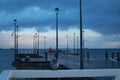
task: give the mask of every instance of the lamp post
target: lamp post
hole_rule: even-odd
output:
[[[39,29],[38,32],[38,53],[36,54],[39,54]]]
[[[37,38],[37,36],[38,38],[37,33],[35,33],[35,54],[37,54],[37,50],[38,44],[37,46],[38,43]]]
[[[74,55],[75,53],[75,33],[73,33],[74,39]]]
[[[74,58],[74,64],[75,62],[75,33],[73,33],[74,38],[73,42],[74,40],[74,54],[73,52]]]
[[[79,50],[78,47],[78,39],[79,37],[77,35],[77,54],[79,54],[78,51]]]
[[[51,68],[55,70],[58,69],[59,65],[58,54],[58,18],[59,8],[55,8],[56,16],[56,51],[55,56],[50,62],[50,64]]]
[[[67,41],[67,54],[68,52],[68,35],[66,35]]]
[[[47,57],[46,46],[46,36],[44,36],[44,49],[45,59],[47,62]]]
[[[18,55],[18,30],[19,26],[16,26],[16,52]]]
[[[56,53],[55,56],[57,60],[58,58],[58,18],[59,8],[55,8],[56,16]]]
[[[82,51],[83,54],[83,58],[85,56],[84,52],[85,44],[85,31],[82,31],[82,44],[83,48],[82,46],[83,52]]]
[[[16,31],[17,23],[17,21],[18,20],[14,19],[14,50],[15,62],[16,60],[16,53],[17,55],[16,47],[17,49],[16,42],[17,44],[16,37],[16,33],[17,29]]]
[[[82,39],[83,41],[82,36],[82,0],[80,0],[79,7],[80,5],[80,69],[83,69],[83,48]]]
[[[46,36],[44,36],[44,52],[46,52]]]
[[[33,35],[33,53],[35,53],[35,35]]]

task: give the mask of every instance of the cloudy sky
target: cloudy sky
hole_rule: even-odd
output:
[[[44,36],[46,36],[47,45],[47,49],[49,47],[54,47],[55,49],[55,31],[56,27],[55,20],[56,15],[54,10],[57,6],[60,9],[59,14],[59,47],[62,48],[66,48],[67,43],[66,36],[68,34],[68,38],[69,48],[73,48],[73,42],[74,38],[73,33],[77,34],[75,36],[77,40],[77,35],[79,38],[79,24],[80,26],[79,19],[79,0],[0,0],[0,48],[12,48],[14,41],[13,43],[14,38],[10,35],[14,32],[14,19],[17,19],[17,24],[19,27],[19,48],[32,48],[33,44],[33,36],[39,29],[40,33],[40,48],[44,48]],[[83,20],[84,40],[84,46],[87,48],[120,48],[120,0],[83,0],[82,4],[83,8]]]

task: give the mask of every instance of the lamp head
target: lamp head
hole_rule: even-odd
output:
[[[17,22],[16,18],[15,20],[14,18],[14,22]]]
[[[57,14],[59,13],[59,8],[55,8],[56,15]]]

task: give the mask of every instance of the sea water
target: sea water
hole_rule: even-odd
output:
[[[108,54],[108,58],[111,58],[112,53],[114,53],[114,57],[116,58],[117,57],[117,53],[120,52],[120,49],[85,49],[84,54],[84,63],[86,64],[85,67],[86,68],[94,68],[92,69],[97,68],[120,68],[120,62],[112,61],[108,60],[108,63],[105,59],[105,56],[106,50]],[[16,68],[12,66],[12,62],[14,61],[14,49],[0,49],[0,72],[3,70],[15,69]],[[70,58],[72,58],[70,59],[79,63],[79,59],[80,57],[79,55],[77,56],[72,55]],[[23,51],[25,52],[32,53],[32,50],[30,49],[23,49],[19,50],[19,52]],[[40,53],[44,56],[44,53],[42,52],[46,51],[44,49],[40,49]],[[86,55],[87,57],[87,52],[89,52],[90,59],[89,60],[88,62]],[[66,59],[66,56],[63,55],[61,56],[60,52],[59,55],[60,56],[64,58],[65,57]],[[72,48],[70,51],[73,53],[72,51],[74,50]],[[100,65],[96,63],[98,63],[103,63]],[[62,49],[60,50],[64,50],[66,49]],[[66,62],[65,59],[64,62]],[[75,61],[74,59],[75,57]],[[106,64],[108,65],[105,65]],[[90,67],[91,66],[93,67]]]
[[[117,53],[120,52],[120,49],[85,49],[84,52],[84,69],[119,69],[120,67],[120,62],[118,61],[114,61],[110,60],[112,53],[114,53],[114,56],[117,57]],[[12,62],[14,61],[14,49],[0,49],[0,72],[2,72],[4,70],[15,70],[16,68],[12,66]],[[59,53],[59,58],[60,62],[69,66],[73,68],[74,69],[78,69],[80,65],[80,57],[78,54],[77,56],[73,55],[66,55]],[[18,51],[21,52],[23,51],[25,54],[25,52],[32,53],[32,49],[22,49]],[[40,53],[43,57],[44,55],[43,51],[44,52],[45,50],[44,49],[40,49]],[[107,50],[108,56],[109,59],[107,61],[105,58],[105,54]],[[89,52],[90,59],[88,60],[86,56],[87,56],[87,52]],[[69,49],[69,50],[72,54],[74,51],[74,49]],[[104,79],[107,80],[112,80],[110,79]],[[60,50],[64,50],[66,49],[62,49]],[[48,55],[52,55],[50,54],[48,53]],[[53,55],[56,53],[51,54]],[[98,78],[97,80],[99,80]]]

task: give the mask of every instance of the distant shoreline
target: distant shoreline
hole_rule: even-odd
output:
[[[106,50],[113,49],[120,49],[120,48],[84,48],[85,50],[94,49],[102,49]],[[5,49],[9,49],[13,50],[15,48],[0,48],[0,50]],[[18,48],[21,49],[34,49],[32,48]],[[67,48],[59,48],[59,50],[64,49],[65,50]],[[45,48],[38,48],[42,50],[43,49]],[[68,48],[71,49],[75,49],[73,48]],[[55,49],[57,48],[52,48]],[[48,49],[48,48],[47,47],[47,49]],[[76,49],[77,49],[77,48],[76,47]],[[79,49],[80,49],[80,48],[79,47]]]

